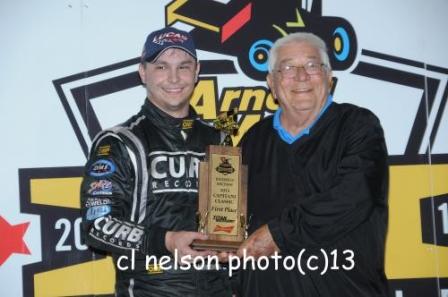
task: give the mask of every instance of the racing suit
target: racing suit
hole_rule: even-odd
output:
[[[189,116],[183,119],[173,118],[159,109],[147,99],[140,112],[121,125],[101,132],[95,137],[85,171],[81,187],[81,199],[83,227],[86,243],[92,247],[112,253],[116,272],[116,283],[115,287],[117,296],[231,296],[227,274],[223,269],[195,270],[168,269],[162,270],[151,262],[148,267],[145,262],[146,256],[160,257],[172,254],[165,248],[165,235],[167,231],[196,231],[196,219],[199,163],[205,155],[206,145],[219,143],[220,137],[219,132],[196,119],[196,113],[190,107]],[[127,256],[127,261],[117,262],[123,255]]]

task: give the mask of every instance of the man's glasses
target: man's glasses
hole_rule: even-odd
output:
[[[299,68],[303,68],[308,75],[313,75],[320,74],[322,71],[322,67],[326,66],[325,65],[324,63],[320,63],[312,61],[310,61],[303,65],[304,66],[300,66],[288,65],[289,64],[283,65],[276,71],[280,72],[283,78],[293,78],[297,75]]]

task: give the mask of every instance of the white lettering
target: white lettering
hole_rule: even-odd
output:
[[[217,269],[219,268],[219,260],[217,256],[215,255],[211,256],[208,256],[207,269],[210,270],[214,268]]]
[[[191,257],[192,256],[189,255],[181,257],[180,261],[181,267],[179,267],[183,270],[189,270],[191,267]]]
[[[170,263],[171,260],[169,256],[165,255],[166,256],[162,256],[159,260],[159,265],[162,270],[170,270],[172,267],[172,265],[170,265],[164,266],[169,263]]]
[[[272,254],[271,257],[272,258],[275,260],[274,265],[274,269],[277,270],[279,269],[278,260],[280,260],[282,258],[279,254],[278,256],[278,252],[276,250],[273,256]]]
[[[121,261],[123,260],[127,261],[128,259],[128,257],[124,255],[123,255],[119,257],[117,261],[117,266],[119,270],[124,271],[128,270],[128,266],[121,266]]]
[[[114,220],[110,220],[106,222],[102,229],[102,230],[105,234],[110,235],[116,232],[116,231],[120,225],[120,224],[113,221]]]
[[[144,231],[138,228],[133,228],[130,233],[127,239],[128,241],[132,242],[136,242],[140,241],[142,236],[144,233]]]
[[[244,250],[243,253],[243,260],[244,258],[243,265],[243,269],[246,270],[247,268],[247,263],[250,259],[252,266],[252,270],[255,270],[255,258],[252,256],[247,256],[247,252],[245,248]]]
[[[286,256],[283,261],[283,266],[286,270],[290,271],[294,268],[295,260],[292,256]],[[288,260],[290,260],[292,264],[293,265],[288,266],[287,263]]]
[[[198,177],[198,172],[200,159],[192,156],[189,168],[189,173],[188,171],[189,177]]]
[[[314,256],[310,256],[307,261],[307,268],[312,271],[314,271],[318,269],[318,266],[311,266],[311,261],[315,259],[316,261],[318,258],[319,257],[312,255]]]
[[[176,159],[172,157],[169,158],[169,171],[171,176],[175,178],[179,178],[185,175],[185,157],[183,156],[181,156],[177,159],[176,157]],[[179,161],[179,170],[176,172],[175,166],[176,160],[180,160]]]
[[[229,277],[232,277],[232,272],[238,270],[241,264],[240,259],[239,257],[232,255],[230,255],[229,258]],[[234,261],[237,261],[237,265],[234,265]]]
[[[96,230],[101,230],[101,228],[100,224],[103,220],[107,220],[106,219],[105,217],[101,217],[97,219],[94,222],[94,226]]]
[[[200,257],[195,257],[193,261],[193,267],[197,270],[203,270],[205,266],[205,261],[203,257],[199,256]],[[200,264],[197,264],[197,262],[200,262]]]
[[[131,229],[132,228],[124,225],[121,225],[117,232],[115,233],[114,237],[116,238],[120,238],[121,235],[121,240],[125,240],[129,233]]]
[[[267,269],[269,265],[269,260],[267,256],[262,256],[257,259],[257,265],[259,269],[263,271]],[[265,265],[263,267],[261,263],[262,260],[265,261]]]
[[[157,171],[157,163],[162,162],[166,162],[167,160],[167,156],[158,156],[154,158],[151,163],[151,175],[153,178],[160,179],[168,177],[166,173],[161,173]]]
[[[145,259],[145,266],[147,271],[151,265],[151,260],[152,262],[152,266],[156,267],[157,265],[158,267],[157,262],[157,257],[154,255],[150,255],[152,256],[146,256]]]

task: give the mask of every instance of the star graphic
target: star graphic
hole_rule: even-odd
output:
[[[0,266],[7,260],[12,253],[31,254],[27,246],[23,240],[23,237],[28,227],[29,222],[24,223],[12,226],[1,216],[0,217]]]

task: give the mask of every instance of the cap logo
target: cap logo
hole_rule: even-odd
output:
[[[161,45],[164,45],[165,41],[167,43],[183,43],[188,40],[188,37],[182,34],[173,32],[166,32],[168,33],[163,33],[159,35],[154,37],[153,42],[154,43]]]

